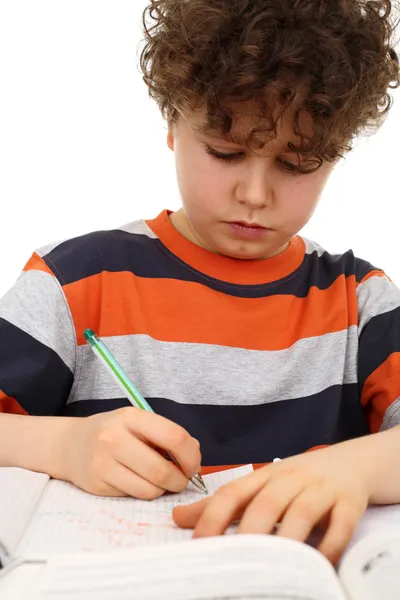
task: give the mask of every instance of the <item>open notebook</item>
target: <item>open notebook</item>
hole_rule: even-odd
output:
[[[370,508],[360,525],[337,573],[324,557],[311,546],[270,535],[230,535],[191,541],[192,532],[176,527],[171,518],[172,507],[178,503],[190,503],[204,496],[190,484],[181,494],[169,494],[150,502],[129,498],[117,499],[92,496],[65,482],[50,480],[48,476],[19,469],[0,468],[0,559],[5,567],[0,572],[0,596],[2,600],[16,600],[28,597],[32,600],[110,600],[146,599],[201,600],[233,599],[306,600],[396,600],[400,597],[400,506]],[[221,485],[251,471],[251,465],[204,476],[211,494]],[[232,526],[227,533],[235,533]]]

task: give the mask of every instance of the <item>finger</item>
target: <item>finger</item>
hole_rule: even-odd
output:
[[[194,528],[197,522],[204,510],[211,500],[211,497],[208,497],[189,505],[179,505],[173,508],[172,515],[173,520],[179,527],[184,528]]]
[[[194,528],[201,515],[211,500],[210,496],[190,505],[178,505],[173,508],[172,515],[174,521],[179,527],[186,528]],[[231,523],[239,521],[243,514],[243,507],[239,507],[236,512],[232,514]]]
[[[237,533],[268,533],[272,531],[286,509],[295,497],[302,492],[306,484],[303,478],[294,474],[288,475],[284,473],[282,474],[273,476],[249,504],[244,512],[242,519],[239,525]]]
[[[330,522],[326,533],[321,543],[317,549],[323,554],[334,564],[336,564],[353,536],[356,526],[363,515],[367,507],[367,503],[357,505],[348,501],[343,500],[336,504],[332,511]]]
[[[277,536],[286,537],[304,542],[309,536],[314,527],[321,519],[326,514],[332,509],[335,500],[332,492],[324,488],[320,485],[312,485],[303,490],[292,502],[286,511],[277,532]]]
[[[234,521],[251,499],[261,488],[265,483],[268,476],[268,472],[261,470],[261,469],[219,488],[211,498],[194,524],[193,538],[221,535],[232,522]],[[185,507],[189,514],[190,506],[182,507],[182,511]]]
[[[161,454],[128,432],[123,430],[118,441],[118,445],[115,450],[114,456],[118,462],[148,481],[156,487],[173,492],[180,492],[188,485],[188,479],[178,467],[172,462],[161,456]]]
[[[133,433],[139,436],[144,440],[171,453],[177,461],[182,470],[188,478],[192,477],[200,470],[201,462],[200,444],[197,439],[193,438],[183,427],[159,415],[142,410],[140,410],[133,408],[121,409],[127,411],[126,423],[129,430]]]
[[[105,470],[104,477],[105,486],[103,491],[107,492],[107,485],[111,493],[105,493],[101,495],[131,496],[143,500],[151,500],[161,496],[165,490],[152,484],[148,481],[116,461],[112,461],[108,469]]]

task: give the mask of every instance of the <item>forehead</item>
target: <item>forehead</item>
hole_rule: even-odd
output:
[[[300,136],[296,135],[293,130],[294,109],[292,108],[285,113],[282,119],[277,121],[277,134],[275,138],[272,130],[268,131],[271,126],[271,120],[264,117],[254,105],[248,104],[236,108],[230,107],[232,111],[232,125],[231,129],[228,133],[216,132],[207,122],[205,111],[198,111],[192,114],[187,120],[193,132],[197,135],[202,135],[232,143],[236,143],[240,145],[244,145],[254,127],[257,131],[255,136],[263,142],[268,147],[281,151],[289,149],[288,145],[289,141],[296,145],[300,144],[301,140]],[[312,118],[304,111],[300,113],[299,120],[300,129],[306,136],[313,136]]]

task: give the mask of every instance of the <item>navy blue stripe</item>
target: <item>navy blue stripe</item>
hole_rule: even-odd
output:
[[[373,317],[372,317],[363,329],[360,336],[359,343],[358,372],[359,390],[361,391],[367,378],[380,366],[381,366],[390,355],[395,352],[400,352],[400,307]]]
[[[316,395],[273,403],[254,406],[224,406],[180,404],[163,398],[147,398],[148,402],[157,413],[181,425],[201,442],[202,464],[207,466],[269,462],[277,456],[281,458],[300,453],[314,446],[335,443],[368,434],[369,430],[365,416],[359,401],[357,384],[341,386],[333,386]],[[78,401],[67,405],[64,414],[70,416],[87,416],[95,413],[108,411],[131,405],[124,397],[107,400],[94,400]]]
[[[71,371],[54,351],[4,319],[0,318],[0,388],[7,396],[14,397],[26,412],[32,415],[56,415],[60,414],[68,398],[73,382],[73,376]]]
[[[143,278],[166,278],[199,283],[219,292],[237,297],[256,298],[271,296],[277,293],[277,282],[260,285],[245,285],[233,284],[227,285],[186,266],[184,262],[179,260],[157,239],[138,234],[133,234],[119,230],[112,230],[92,233],[64,242],[42,258],[63,286],[100,273],[104,271],[115,272],[127,271]],[[306,256],[297,271],[302,273],[302,277],[294,277],[293,273],[279,281],[279,294],[292,295],[301,298],[307,297],[312,286],[323,290],[329,288],[336,279],[343,274],[347,277],[354,274],[358,282],[368,273],[375,268],[369,263],[355,257],[351,250],[342,255],[332,255],[326,252],[320,258],[316,252]]]

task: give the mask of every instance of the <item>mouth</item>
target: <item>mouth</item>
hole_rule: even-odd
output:
[[[240,238],[246,240],[253,240],[264,239],[265,236],[268,235],[271,230],[262,226],[257,223],[251,223],[240,221],[238,222],[227,222],[231,235],[233,234],[236,238]]]
[[[230,225],[235,225],[246,228],[250,229],[259,230],[266,230],[267,228],[257,223],[250,223],[242,221],[239,221],[235,222],[229,222]]]

